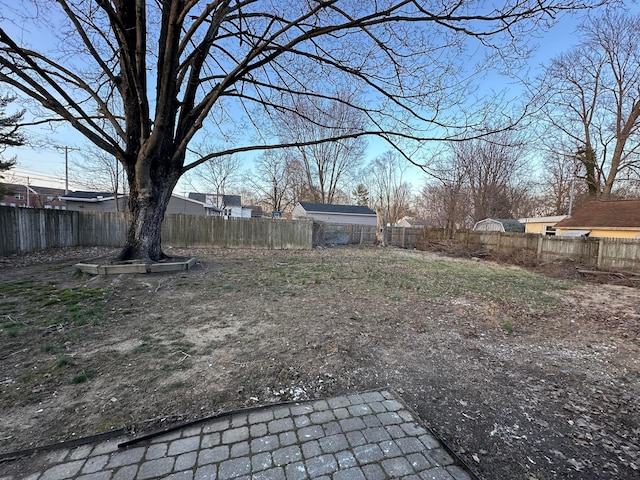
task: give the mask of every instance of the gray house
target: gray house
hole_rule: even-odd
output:
[[[99,212],[126,212],[128,208],[128,197],[124,195],[118,195],[117,204],[117,209],[114,193],[100,192],[73,191],[61,197],[66,204],[67,210],[76,211]],[[166,210],[166,214],[205,215],[204,203],[192,199],[176,195],[172,195]]]
[[[127,197],[122,194],[118,195],[117,202],[113,192],[72,191],[59,198],[66,204],[66,210],[76,211],[97,212],[122,212],[127,211]]]
[[[293,208],[292,215],[292,219],[310,219],[319,222],[377,226],[377,215],[375,211],[365,206],[348,205],[322,204],[305,202],[300,202]]]

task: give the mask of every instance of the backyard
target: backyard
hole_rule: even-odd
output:
[[[640,476],[640,288],[553,278],[516,267],[391,248],[371,247],[287,251],[212,249],[170,251],[174,255],[196,256],[198,263],[187,272],[141,275],[91,276],[79,273],[72,265],[88,258],[115,256],[116,250],[101,248],[62,249],[0,259],[0,453],[126,427],[137,434],[220,412],[279,401],[308,399],[384,387],[393,388],[452,449],[486,479],[631,479]]]

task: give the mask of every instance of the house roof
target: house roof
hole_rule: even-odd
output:
[[[225,206],[228,207],[236,206],[237,207],[241,207],[241,195],[223,195],[223,201]]]
[[[206,199],[206,194],[203,193],[189,192],[187,198],[203,203],[205,203]]]
[[[60,198],[67,201],[99,202],[114,199],[114,192],[102,192],[80,191],[72,191]],[[125,196],[123,194],[119,194],[118,197],[119,199]]]
[[[54,195],[56,196],[63,195],[65,191],[64,189],[55,188],[51,187],[44,187],[33,185],[29,185],[30,192],[35,194],[42,195]],[[16,193],[20,193],[24,191],[28,187],[23,184],[16,184],[6,183],[0,182],[1,184],[9,190],[15,191]]]
[[[586,203],[575,211],[571,217],[567,218],[556,224],[556,228],[569,228],[573,229],[580,228],[640,228],[640,199],[633,200],[616,200],[594,201]]]
[[[307,202],[298,202],[307,213],[315,212],[313,213],[330,213],[341,214],[364,215],[376,215],[375,211],[365,206],[351,205],[323,204]]]
[[[519,222],[527,224],[528,223],[556,223],[568,217],[567,215],[560,215],[558,216],[553,216],[531,217],[523,218],[519,219]]]

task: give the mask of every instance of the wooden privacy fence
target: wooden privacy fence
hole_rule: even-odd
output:
[[[387,227],[384,231],[385,245],[412,248],[431,249],[430,245],[445,242],[461,247],[468,251],[483,250],[502,256],[522,255],[540,262],[552,261],[560,259],[571,259],[577,262],[604,270],[617,270],[640,271],[640,240],[634,239],[564,237],[529,234],[461,230],[454,233],[452,238],[444,229],[430,228],[419,229],[415,228]]]
[[[88,246],[105,246],[118,247],[123,246],[127,227],[127,213],[85,212],[7,207],[0,207],[0,255],[29,252],[55,247]],[[177,214],[166,216],[162,226],[162,242],[164,247],[208,247],[290,249],[310,249],[312,245],[313,222],[306,220],[234,219]]]
[[[514,233],[460,231],[455,233],[453,241],[469,248],[480,248],[499,255],[507,256],[524,253],[541,262],[552,261],[562,259],[569,259],[604,270],[617,270],[640,271],[640,240],[635,239],[564,237]]]
[[[162,228],[163,247],[206,247],[292,249],[310,249],[313,245],[332,244],[375,244],[377,240],[377,227],[345,224],[314,223],[308,220],[233,219],[178,214],[166,216]],[[443,229],[388,227],[383,232],[385,244],[407,248],[424,247],[430,242],[448,241],[469,249],[483,249],[499,255],[527,254],[541,262],[567,258],[605,270],[619,270],[640,271],[640,240],[604,238],[569,238],[513,233],[458,231],[451,240]],[[124,244],[128,215],[121,213],[86,212],[0,207],[0,255],[29,252],[55,247],[88,246],[105,246],[120,247]]]
[[[178,214],[180,215],[168,215],[163,223],[162,230],[163,245],[175,247],[211,247],[234,248],[300,249],[310,249],[312,245],[312,222],[307,220],[295,220],[252,218],[253,219],[210,217]]]
[[[0,207],[0,254],[5,255],[22,252],[28,252],[46,249],[46,248],[74,246],[78,245],[79,216],[77,212],[71,212],[55,210],[29,209],[10,207]]]
[[[313,245],[351,245],[355,244],[364,245],[374,245],[377,241],[377,227],[368,225],[344,224],[320,222],[313,222]]]
[[[427,230],[422,227],[385,227],[383,231],[383,237],[384,245],[391,246],[396,246],[402,248],[414,248],[425,234]]]

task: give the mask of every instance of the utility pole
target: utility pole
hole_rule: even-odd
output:
[[[29,181],[29,177],[27,177],[26,194],[26,205],[28,209],[30,206],[30,190]]]
[[[65,195],[68,195],[69,191],[69,178],[68,159],[68,148],[69,147],[65,146]]]

